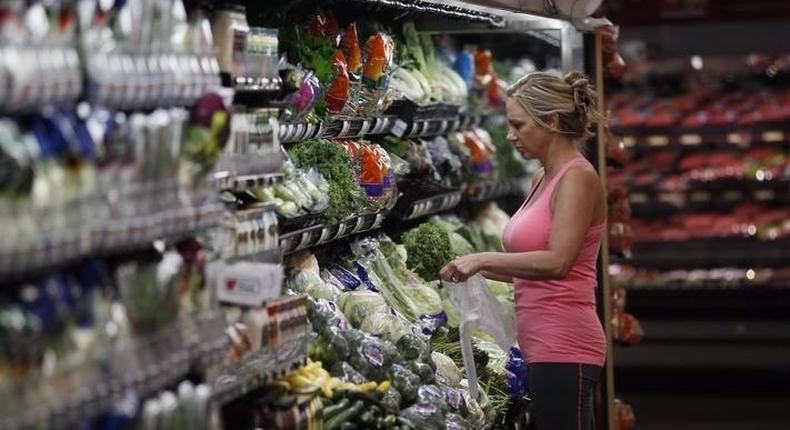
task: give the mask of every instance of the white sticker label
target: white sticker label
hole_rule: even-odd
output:
[[[448,130],[448,120],[444,119],[440,122],[439,132],[437,133],[441,134],[445,134]]]
[[[207,278],[214,283],[217,289],[217,297],[222,302],[246,306],[261,306],[266,300],[279,297],[281,292],[283,273],[282,266],[278,264],[254,262],[240,262],[233,264],[227,264],[223,262],[213,262],[207,266]]]
[[[356,134],[356,137],[360,137],[364,136],[368,133],[371,128],[371,124],[370,120],[367,120],[367,119],[362,121],[361,127],[360,131]]]
[[[398,137],[403,137],[404,133],[405,133],[407,128],[408,128],[408,124],[405,122],[399,119],[397,119],[392,127],[391,132],[394,135]]]
[[[351,121],[347,120],[342,120],[342,126],[340,131],[337,137],[346,137],[347,133],[351,126]]]

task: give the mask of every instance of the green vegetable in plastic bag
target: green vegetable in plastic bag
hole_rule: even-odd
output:
[[[418,376],[402,365],[396,364],[392,366],[392,386],[396,388],[400,393],[404,405],[410,405],[417,401],[418,389],[421,383],[419,376]]]
[[[348,363],[344,361],[335,363],[331,368],[330,374],[344,381],[349,382],[356,384],[361,384],[367,382],[366,378],[355,369]]]
[[[432,360],[436,368],[436,379],[439,384],[449,387],[459,387],[462,377],[460,369],[452,359],[446,355],[435,351],[431,353]]]
[[[415,360],[407,363],[407,368],[419,377],[423,383],[430,383],[434,382],[435,378],[435,370],[429,364],[419,361]]]
[[[319,334],[317,339],[309,345],[308,352],[309,356],[318,361],[322,361],[326,366],[331,366],[335,363],[345,361],[349,358],[351,350],[348,342],[336,327],[328,327]]]
[[[448,407],[444,393],[438,385],[421,385],[418,390],[418,404],[431,404],[437,407],[444,412],[447,411]]]
[[[420,337],[414,334],[409,334],[404,336],[398,341],[396,345],[402,357],[407,360],[414,360],[423,358],[429,351],[429,345]]]
[[[407,335],[412,335],[412,328],[410,323],[404,319],[390,313],[382,314],[371,314],[364,318],[359,328],[367,333],[374,335],[379,335],[396,344]]]
[[[338,302],[343,313],[354,327],[360,327],[365,319],[372,315],[381,315],[389,313],[389,307],[381,294],[372,291],[364,290],[356,291],[344,292],[339,295]]]
[[[445,418],[441,409],[435,405],[428,403],[418,403],[404,410],[399,414],[400,418],[409,424],[413,429],[428,430],[432,429],[439,430],[444,428]]]
[[[401,395],[396,388],[391,386],[382,396],[381,402],[389,412],[396,413],[400,410],[401,406]]]
[[[472,428],[470,423],[461,416],[456,414],[446,414],[445,420],[445,424],[444,428],[447,430],[471,430]]]
[[[400,358],[394,345],[388,341],[376,338],[372,336],[363,335],[357,346],[353,347],[348,362],[353,367],[369,380],[378,381],[385,379],[390,366]]]

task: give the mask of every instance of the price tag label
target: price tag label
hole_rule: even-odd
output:
[[[680,136],[680,143],[684,145],[691,146],[693,146],[698,145],[702,143],[702,137],[698,134],[685,134]]]
[[[636,138],[632,136],[623,136],[622,140],[625,147],[632,147],[636,145]]]
[[[441,134],[445,134],[448,130],[448,124],[449,124],[447,119],[444,119],[440,121],[440,124],[438,133]]]
[[[403,137],[408,127],[407,123],[399,119],[397,119],[391,129],[391,133],[396,136],[399,137]]]
[[[369,131],[371,128],[371,121],[367,119],[363,120],[362,119],[361,127],[359,131],[356,135],[356,137],[362,137],[366,135]]]
[[[738,145],[742,143],[743,143],[743,136],[739,133],[728,133],[726,137],[727,142],[731,144]]]
[[[347,120],[342,120],[342,124],[341,129],[337,137],[347,137],[348,132],[351,127],[351,121]]]
[[[707,202],[711,200],[711,194],[708,192],[695,192],[691,194],[691,200],[694,202]]]
[[[231,265],[221,262],[213,262],[207,266],[208,278],[216,281],[217,296],[221,302],[247,306],[259,307],[267,300],[280,296],[283,277],[283,268],[278,264],[251,262],[239,262]]]
[[[311,138],[315,136],[313,134],[316,130],[316,125],[313,123],[308,123],[306,124],[305,125],[305,133],[304,137],[307,138]]]
[[[769,201],[774,199],[775,197],[775,192],[769,189],[765,189],[763,190],[759,190],[754,192],[754,196],[755,200],[762,201]]]
[[[662,135],[653,135],[648,137],[647,142],[649,146],[664,146],[668,145],[669,141],[669,140],[668,136]]]
[[[763,141],[772,143],[781,142],[785,140],[785,136],[784,132],[780,131],[764,131],[761,136]]]
[[[301,232],[299,244],[297,245],[297,249],[304,249],[310,247],[311,231],[306,231],[302,233]]]
[[[300,123],[295,126],[295,132],[293,138],[295,140],[304,140],[305,124],[301,123]]]
[[[287,124],[286,127],[286,132],[283,141],[288,142],[293,142],[295,137],[296,131],[296,127],[292,124]]]
[[[384,123],[384,119],[380,117],[377,117],[373,119],[373,123],[370,131],[372,134],[376,134],[381,133]]]
[[[345,222],[341,222],[340,224],[339,222],[337,233],[334,238],[338,238],[342,237],[345,233],[346,228],[346,224]]]

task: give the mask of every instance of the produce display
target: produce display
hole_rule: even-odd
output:
[[[169,429],[185,428],[474,429],[503,425],[526,404],[526,365],[517,347],[504,344],[482,327],[472,333],[477,381],[467,380],[459,342],[463,309],[438,279],[439,269],[457,255],[502,250],[500,236],[508,217],[492,200],[518,196],[529,169],[505,137],[504,92],[507,85],[486,47],[465,46],[452,50],[436,35],[419,33],[413,21],[340,16],[344,8],[322,9],[306,2],[275,2],[257,5],[131,0],[80,6],[35,2],[3,5],[0,69],[1,117],[0,122],[0,223],[10,235],[0,246],[0,277],[5,293],[0,305],[0,428]],[[514,315],[513,285],[491,281],[481,286],[506,317]],[[456,20],[464,8],[454,8],[442,16]],[[52,69],[53,80],[33,79]]]
[[[286,287],[289,291],[310,296],[309,318],[313,331],[308,353],[313,362],[304,372],[297,372],[285,379],[283,386],[296,391],[310,389],[320,392],[328,409],[349,411],[337,416],[324,416],[324,425],[334,427],[349,420],[357,425],[366,424],[376,428],[477,428],[503,415],[509,406],[523,397],[526,367],[517,348],[505,352],[482,332],[475,334],[476,356],[480,386],[485,394],[481,399],[472,399],[463,382],[463,366],[458,335],[458,312],[439,283],[435,281],[439,268],[454,257],[477,250],[459,231],[476,238],[481,251],[495,247],[485,240],[484,228],[495,229],[503,226],[501,209],[487,206],[472,223],[463,223],[456,218],[435,218],[402,235],[403,245],[383,234],[356,240],[338,258],[337,249],[327,254],[303,252],[288,258]],[[491,282],[490,288],[497,300],[513,313],[513,285]],[[435,246],[441,238],[445,246]],[[430,235],[432,242],[420,237]]]

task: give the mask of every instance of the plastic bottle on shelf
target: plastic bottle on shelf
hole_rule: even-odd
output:
[[[212,31],[217,47],[217,59],[221,72],[230,76],[231,80],[237,77],[246,77],[244,58],[249,28],[246,17],[246,6],[226,3],[218,8],[215,12],[212,21]]]

